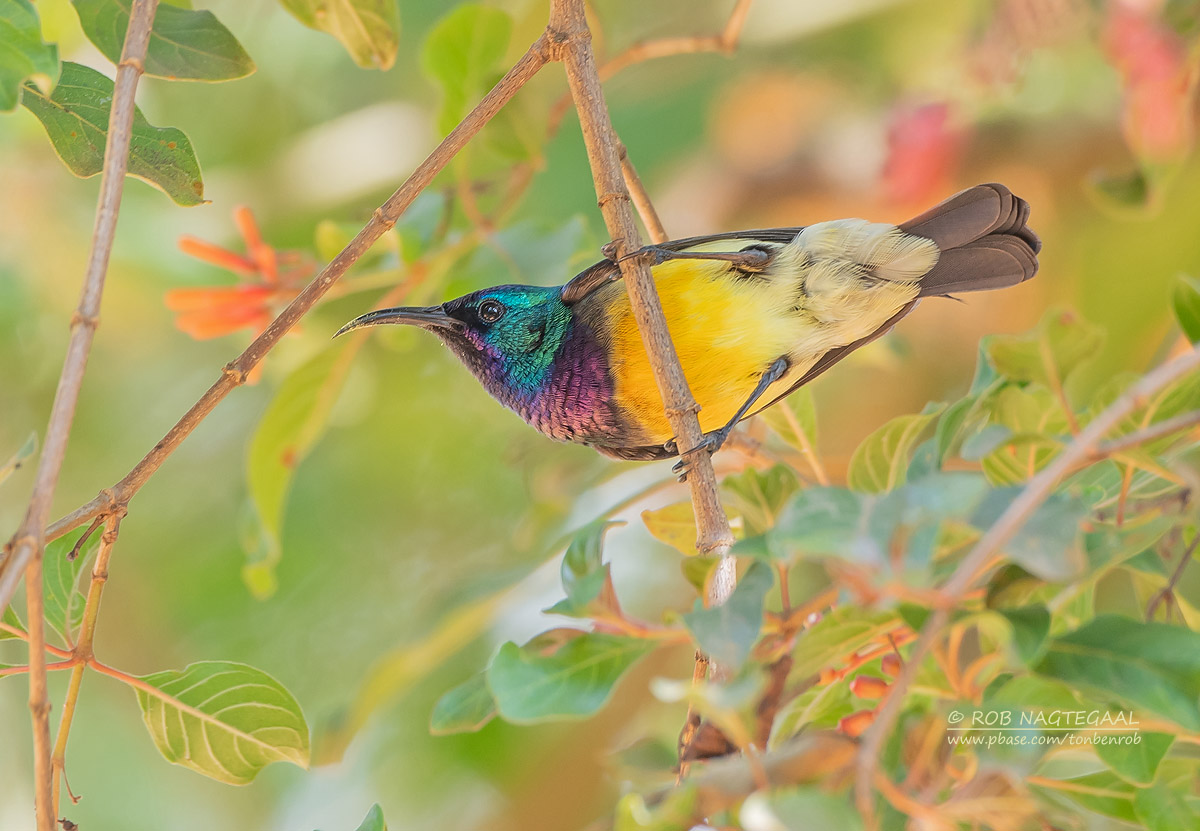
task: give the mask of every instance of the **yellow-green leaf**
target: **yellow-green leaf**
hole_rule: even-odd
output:
[[[135,688],[144,721],[156,745],[166,759],[221,782],[247,785],[266,765],[283,760],[307,769],[310,751],[309,729],[297,700],[275,679],[258,669],[240,663],[209,661],[190,665],[182,670],[153,673],[141,679],[161,694]]]
[[[308,27],[327,33],[341,42],[355,62],[363,68],[389,69],[394,63],[398,48],[400,25],[397,0],[281,0],[281,4],[301,22]]]
[[[941,404],[926,406],[922,413],[902,416],[892,419],[865,439],[854,452],[850,461],[847,477],[847,482],[851,489],[867,493],[881,493],[891,490],[904,483],[912,449],[925,431],[933,422],[945,407]]]

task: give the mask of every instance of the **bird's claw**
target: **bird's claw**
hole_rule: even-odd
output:
[[[691,465],[690,457],[701,451],[706,451],[710,456],[721,448],[728,435],[727,431],[719,430],[704,434],[699,444],[685,451],[679,452],[677,443],[673,440],[666,443],[665,447],[669,450],[678,454],[680,459],[672,468],[672,472],[678,475],[678,482],[686,482]]]

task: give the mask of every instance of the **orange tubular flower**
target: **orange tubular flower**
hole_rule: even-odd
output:
[[[193,237],[183,236],[178,244],[182,253],[232,272],[245,282],[238,285],[175,289],[166,292],[164,299],[167,308],[176,313],[176,327],[196,339],[220,337],[244,328],[258,334],[270,324],[278,308],[291,301],[311,275],[314,268],[297,252],[278,252],[265,241],[249,208],[240,206],[234,209],[234,220],[245,243],[248,254],[243,255]],[[280,263],[293,266],[285,271],[279,270]]]

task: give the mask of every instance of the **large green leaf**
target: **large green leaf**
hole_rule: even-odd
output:
[[[156,11],[145,61],[145,71],[147,75],[173,80],[225,81],[247,76],[255,70],[254,63],[233,35],[211,12],[186,9],[161,3]],[[119,61],[128,24],[133,0],[72,0],[86,36],[114,65]]]
[[[868,493],[879,493],[891,490],[904,483],[912,449],[924,431],[944,409],[944,405],[935,404],[926,407],[922,413],[900,416],[889,421],[866,438],[852,454],[847,475],[847,483],[852,490]]]
[[[1110,768],[1124,779],[1139,786],[1148,785],[1153,782],[1159,766],[1174,741],[1172,734],[1144,731],[1131,734],[1096,734],[1092,745],[1096,753]]]
[[[1200,831],[1200,813],[1193,803],[1189,803],[1189,796],[1194,797],[1194,779],[1190,782],[1185,782],[1182,788],[1173,788],[1162,782],[1155,783],[1150,787],[1140,789],[1133,794],[1133,803],[1134,813],[1148,831]]]
[[[1034,788],[1044,794],[1057,796],[1059,801],[1067,803],[1077,812],[1077,806],[1100,815],[1115,818],[1137,826],[1132,800],[1136,788],[1108,771],[1101,771],[1096,773],[1064,779],[1049,780],[1045,777],[1040,777]]]
[[[493,83],[495,69],[503,58],[510,38],[512,23],[508,14],[500,9],[474,4],[464,4],[456,8],[437,23],[425,40],[422,53],[422,68],[442,86],[444,97],[438,123],[439,130],[444,133],[452,129],[472,105]]]
[[[296,469],[324,433],[330,413],[339,395],[350,367],[348,343],[341,343],[331,347],[294,371],[283,383],[265,412],[251,440],[247,457],[247,477],[250,495],[259,523],[259,533],[245,541],[249,559],[242,573],[252,592],[259,597],[269,596],[275,589],[274,568],[281,556],[281,535],[286,498]]]
[[[56,46],[42,42],[40,23],[34,7],[28,0],[0,0],[0,112],[13,111],[21,97],[21,89],[26,80],[33,79],[48,90],[59,77],[59,64]]]
[[[498,712],[508,721],[523,723],[588,716],[596,712],[607,702],[618,679],[635,662],[657,646],[653,641],[602,633],[584,633],[570,639],[551,654],[546,654],[535,645],[519,646],[511,641],[503,645],[488,671],[488,684],[494,696]]]
[[[694,611],[683,616],[684,623],[692,633],[699,648],[723,667],[732,672],[738,672],[748,657],[761,629],[765,596],[774,583],[774,572],[769,564],[758,561],[753,563],[738,582],[732,594],[723,604],[710,608]]]
[[[846,489],[813,487],[798,492],[783,511],[776,526],[766,537],[768,545],[762,553],[788,560],[806,556],[845,556],[860,532],[865,509],[865,498]],[[735,545],[735,553],[753,555],[754,549],[752,539]]]
[[[1046,313],[1034,331],[1020,335],[995,335],[987,338],[984,347],[992,366],[1003,376],[1016,382],[1034,382],[1051,389],[1061,386],[1072,372],[1080,365],[1096,355],[1103,340],[1103,331],[1079,317],[1076,313],[1061,309],[1052,309]]]
[[[62,636],[65,643],[73,642],[72,634],[78,627],[82,618],[86,597],[79,587],[79,575],[87,562],[97,550],[102,534],[98,528],[91,534],[75,559],[68,559],[69,554],[83,532],[71,533],[48,544],[43,555],[44,613],[47,624]]]
[[[484,673],[479,673],[467,681],[447,691],[435,704],[430,721],[430,732],[439,735],[478,731],[496,715],[496,705]]]
[[[1094,619],[1076,631],[1052,640],[1037,667],[1038,673],[1060,679],[1097,697],[1117,698],[1170,720],[1192,731],[1200,729],[1200,634],[1178,626],[1159,623],[1148,623],[1115,615],[1105,615]]]
[[[1086,567],[1079,525],[1089,513],[1089,507],[1079,498],[1064,492],[1057,492],[1045,501],[1017,531],[1003,549],[1009,558],[1027,571],[1047,581],[1066,581],[1081,575]],[[1014,487],[992,490],[972,516],[972,524],[981,529],[987,529],[995,523],[1022,490]]]
[[[86,178],[99,174],[102,169],[114,88],[112,80],[92,69],[72,62],[63,62],[60,80],[49,97],[30,84],[25,86],[22,102],[43,124],[57,154],[76,176]],[[128,174],[158,187],[178,204],[186,207],[204,203],[200,169],[189,140],[183,132],[174,128],[157,128],[148,122],[139,109],[135,109],[128,170]]]
[[[277,680],[258,669],[240,663],[209,661],[192,664],[180,671],[170,670],[145,676],[140,680],[164,694],[160,695],[135,687],[144,722],[161,754],[170,761],[227,784],[246,784],[253,780],[259,771],[270,763],[283,760],[307,769],[310,751],[309,730],[298,702]]]
[[[280,0],[282,5],[306,26],[327,33],[341,42],[355,62],[361,67],[387,70],[393,65],[398,49],[400,25],[397,0]]]

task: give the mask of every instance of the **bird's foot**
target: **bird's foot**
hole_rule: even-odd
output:
[[[674,439],[667,442],[665,446],[667,450],[679,455],[680,459],[672,468],[672,472],[678,475],[678,482],[686,482],[692,463],[692,459],[697,453],[705,452],[710,456],[720,449],[729,436],[730,428],[724,428],[719,430],[706,432],[698,445],[685,451],[679,451],[678,446]]]

